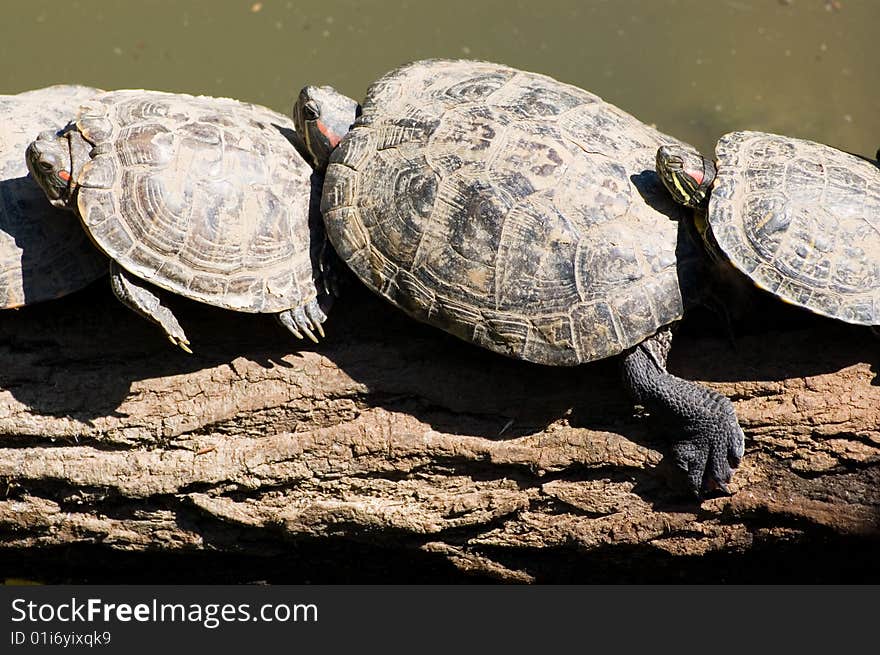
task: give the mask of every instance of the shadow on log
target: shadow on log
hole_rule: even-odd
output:
[[[665,440],[630,403],[619,382],[616,359],[565,370],[540,367],[492,355],[409,319],[357,287],[338,302],[326,326],[328,338],[318,346],[298,344],[269,316],[235,314],[178,300],[176,311],[191,338],[194,356],[173,349],[154,328],[118,304],[103,281],[66,299],[3,314],[0,324],[0,576],[51,582],[747,582],[880,582],[877,554],[880,530],[880,343],[865,330],[799,314],[761,310],[733,348],[698,316],[678,335],[669,368],[683,377],[701,380],[733,399],[747,437],[746,457],[732,484],[733,496],[694,502],[681,494],[681,479],[664,457]]]

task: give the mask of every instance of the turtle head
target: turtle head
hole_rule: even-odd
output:
[[[72,200],[78,185],[76,181],[82,164],[89,160],[90,146],[75,129],[69,127],[59,131],[49,130],[40,133],[28,147],[25,154],[26,164],[31,175],[46,194],[51,204],[59,208],[74,209]]]
[[[301,90],[293,108],[292,114],[297,132],[302,138],[306,149],[316,170],[323,171],[327,167],[331,153],[348,131],[359,113],[360,108],[354,100],[338,92],[331,87],[306,86]]]
[[[716,168],[714,163],[703,156],[694,149],[678,145],[664,145],[659,147],[656,156],[656,170],[664,185],[677,202],[688,207],[700,207],[705,201],[716,176]]]

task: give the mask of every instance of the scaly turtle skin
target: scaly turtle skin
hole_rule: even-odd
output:
[[[229,99],[137,90],[104,93],[83,104],[75,121],[63,133],[44,132],[27,149],[28,166],[54,205],[77,211],[89,236],[111,259],[111,285],[118,298],[138,313],[163,327],[170,340],[188,351],[189,342],[178,321],[150,285],[205,303],[242,312],[274,313],[298,337],[322,334],[326,303],[320,260],[324,242],[323,228],[312,203],[312,170],[293,145],[294,127],[290,119],[266,108]]]
[[[815,142],[759,132],[741,131],[724,135],[716,145],[716,162],[712,162],[693,149],[679,144],[662,146],[657,152],[656,168],[672,196],[683,205],[697,208],[697,222],[710,248],[716,249],[758,286],[788,303],[849,323],[880,326],[880,170],[870,161]]]
[[[699,284],[700,256],[679,226],[686,213],[669,201],[652,168],[656,147],[670,138],[590,93],[545,76],[485,62],[434,60],[411,63],[386,75],[371,86],[356,121],[357,104],[328,87],[305,87],[293,109],[294,120],[318,171],[327,168],[321,205],[328,236],[338,254],[367,286],[415,318],[445,330],[465,340],[506,355],[541,364],[567,366],[625,353],[624,378],[632,394],[655,414],[671,419],[677,429],[675,454],[695,489],[724,488],[743,453],[743,436],[730,401],[698,385],[669,375],[665,368],[670,341],[667,326],[680,318]]]
[[[24,157],[25,150],[35,135],[48,128],[62,128],[80,104],[102,91],[93,88],[71,85],[59,85],[12,95],[0,95],[0,308],[13,308],[60,297],[84,287],[107,272],[107,261],[92,245],[76,221],[71,220],[70,214],[51,206],[37,183],[29,176]]]

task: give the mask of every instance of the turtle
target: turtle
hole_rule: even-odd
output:
[[[850,324],[880,326],[880,170],[873,161],[812,141],[757,131],[736,131],[723,135],[716,144],[714,162],[691,147],[668,143],[657,149],[656,168],[671,197],[684,206],[695,209],[694,220],[709,252],[718,260],[727,261],[757,286],[785,302]]]
[[[268,108],[231,99],[144,90],[117,90],[98,95],[83,103],[74,119],[65,129],[44,131],[27,147],[27,166],[54,206],[75,211],[89,237],[110,260],[111,288],[121,302],[161,327],[171,342],[190,352],[188,337],[155,287],[207,304],[241,312],[272,313],[298,338],[320,336],[332,295],[323,270],[323,226],[318,212],[319,190],[314,189],[312,169],[299,152],[292,119]]]
[[[672,139],[594,94],[543,75],[489,62],[434,59],[409,63],[384,75],[370,86],[362,105],[327,86],[303,87],[293,107],[293,120],[316,169],[324,172],[321,209],[328,238],[338,255],[364,284],[412,317],[491,351],[542,365],[571,366],[623,354],[623,381],[637,402],[673,425],[673,460],[686,471],[689,487],[697,493],[724,491],[744,453],[744,435],[729,399],[699,384],[673,376],[666,369],[672,326],[699,297],[702,255],[682,226],[687,213],[668,198],[653,168],[656,148]]]
[[[91,244],[83,231],[70,221],[67,213],[49,205],[40,187],[28,173],[23,154],[35,133],[50,127],[63,127],[71,114],[80,104],[102,91],[90,87],[74,85],[56,85],[12,95],[0,95],[0,308],[10,309],[61,297],[85,287],[107,273],[107,261]]]

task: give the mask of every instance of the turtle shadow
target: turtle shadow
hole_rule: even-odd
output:
[[[664,186],[662,181],[654,169],[648,168],[634,174],[630,175],[629,179],[645,203],[657,211],[673,220],[678,221],[688,217],[691,211],[676,203]]]
[[[272,127],[281,134],[284,138],[288,140],[305,162],[309,162],[311,158],[302,136],[293,129],[289,127],[283,126],[276,123],[271,123]]]
[[[874,375],[871,384],[877,386],[880,369],[880,342],[872,337],[869,328],[845,323],[813,314],[772,300],[756,304],[753,318],[735,323],[733,343],[719,335],[716,345],[705,348],[705,337],[699,337],[693,323],[687,324],[677,337],[669,359],[669,370],[682,377],[713,382],[736,382],[752,380],[780,381],[834,373],[856,364],[867,364]]]
[[[6,312],[0,324],[0,350],[4,363],[0,375],[0,388],[36,413],[87,422],[103,416],[116,416],[136,381],[183,374],[228,364],[240,356],[265,367],[292,367],[291,353],[313,351],[333,362],[364,389],[357,402],[411,415],[441,433],[506,441],[544,431],[553,423],[619,434],[634,442],[665,453],[667,434],[635,410],[620,380],[620,357],[569,368],[542,366],[507,358],[465,342],[432,327],[414,321],[358,283],[350,284],[324,324],[327,337],[318,345],[296,341],[272,316],[231,312],[176,297],[168,299],[192,340],[193,356],[172,347],[159,330],[123,306],[113,296],[105,279],[57,301]],[[775,304],[739,325],[734,346],[718,332],[717,318],[709,312],[696,310],[681,324],[670,355],[669,370],[683,378],[707,381],[777,380],[833,372],[857,362],[871,361],[875,374],[879,369],[877,341],[865,330]],[[652,490],[648,469],[635,471],[642,488]]]
[[[113,295],[105,278],[63,298],[4,313],[0,326],[0,388],[36,414],[69,418],[87,424],[100,417],[116,416],[137,381],[186,374],[227,364],[240,357],[265,368],[295,366],[290,356],[313,350],[327,358],[366,389],[362,399],[369,405],[408,413],[438,430],[452,434],[510,438],[542,431],[588,397],[592,406],[607,406],[609,397],[625,408],[626,398],[603,379],[617,376],[614,360],[573,368],[551,368],[506,358],[461,341],[441,331],[414,321],[351,279],[341,299],[336,302],[324,327],[327,336],[318,344],[297,340],[270,315],[231,312],[168,294],[164,297],[190,338],[193,355],[171,346],[160,330],[121,304]]]
[[[551,423],[569,413],[584,389],[585,367],[556,368],[510,359],[463,341],[438,329],[416,321],[374,294],[355,281],[335,308],[326,325],[328,337],[319,349],[322,354],[366,389],[363,400],[371,406],[408,414],[444,433],[491,438],[511,438],[542,431]],[[604,394],[608,385],[596,385],[596,393]]]
[[[307,349],[269,315],[236,313],[170,295],[167,300],[191,339],[193,354],[188,354],[170,344],[160,330],[125,307],[114,297],[107,279],[101,279],[82,290],[60,299],[2,313],[0,324],[0,354],[3,364],[0,374],[0,391],[7,393],[35,414],[68,418],[88,424],[99,417],[122,416],[118,411],[137,381],[189,373],[229,363],[242,356],[265,367],[293,366],[283,358],[296,350]]]

